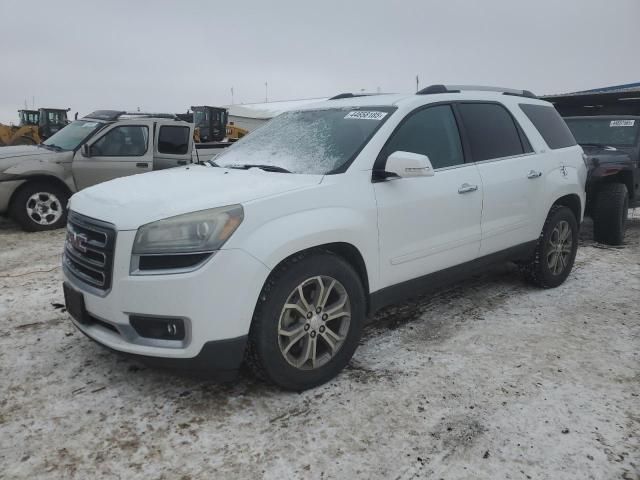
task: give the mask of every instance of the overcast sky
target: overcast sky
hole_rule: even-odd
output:
[[[640,80],[640,0],[451,0],[441,1],[413,0],[231,1],[106,1],[32,0],[22,4],[0,0],[0,43],[3,47],[0,74],[0,122],[17,122],[17,110],[34,99],[36,107],[69,107],[82,115],[97,109],[137,109],[152,111],[182,112],[194,104],[224,105],[231,103],[231,86],[234,90],[236,103],[264,102],[266,81],[269,101],[321,97],[347,91],[415,92],[415,75],[419,75],[421,86],[437,83],[494,85],[529,89],[538,94],[572,91]]]

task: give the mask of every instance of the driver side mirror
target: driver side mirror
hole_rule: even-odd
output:
[[[85,143],[82,147],[82,155],[85,157],[90,158],[91,156],[91,150],[89,145]]]
[[[387,158],[385,170],[382,172],[374,172],[374,179],[378,181],[383,180],[397,178],[424,177],[434,176],[434,170],[428,156],[404,151],[396,151]]]

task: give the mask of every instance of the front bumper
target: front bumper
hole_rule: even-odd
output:
[[[96,321],[82,322],[72,319],[76,327],[93,340],[114,350],[139,356],[144,360],[163,366],[196,369],[235,370],[240,365],[256,301],[269,272],[266,266],[244,251],[236,249],[220,250],[197,270],[186,273],[163,275],[129,275],[130,260],[135,231],[119,231],[116,238],[111,289],[106,292],[98,292],[78,279],[63,266],[63,280],[76,290],[82,292],[87,314]],[[159,340],[140,337],[133,332],[129,319],[131,315],[182,318],[187,326],[184,340]]]

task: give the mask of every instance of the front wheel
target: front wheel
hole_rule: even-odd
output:
[[[21,187],[12,199],[10,211],[12,217],[25,231],[42,231],[55,229],[63,227],[66,221],[66,209],[69,196],[65,190],[55,185],[44,182],[30,182]]]
[[[573,213],[568,207],[556,205],[551,208],[538,241],[533,257],[527,262],[521,265],[525,278],[536,286],[544,288],[551,288],[559,286],[565,281],[572,269],[576,256],[578,244],[578,226],[577,221]]]
[[[339,373],[352,357],[358,345],[365,316],[365,295],[359,276],[345,260],[329,252],[321,251],[292,257],[276,269],[265,285],[257,304],[250,333],[246,362],[258,376],[288,390],[301,391],[324,383]]]

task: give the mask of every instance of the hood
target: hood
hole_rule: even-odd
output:
[[[260,198],[274,195],[318,184],[323,178],[319,175],[306,175],[266,172],[256,168],[248,170],[239,170],[202,166],[189,166],[129,176],[107,182],[82,190],[71,198],[70,209],[78,213],[115,224],[118,230],[133,230],[147,223],[177,215],[217,207],[248,202]]]
[[[0,173],[1,173],[12,167],[28,160],[35,160],[39,162],[47,162],[52,159],[59,159],[62,157],[66,158],[70,153],[72,156],[72,152],[56,151],[41,147],[30,145],[24,145],[20,146],[14,146],[0,147]]]
[[[32,145],[21,145],[19,146],[8,146],[0,148],[0,160],[8,158],[13,158],[18,157],[40,155],[45,154],[53,152],[45,148]]]

